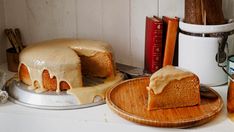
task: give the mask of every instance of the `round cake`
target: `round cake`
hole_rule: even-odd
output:
[[[115,76],[116,72],[115,69],[115,65],[110,45],[106,43],[100,41],[86,40],[61,39],[46,41],[34,44],[31,46],[29,46],[22,51],[20,55],[20,63],[18,71],[20,81],[32,87],[29,87],[39,92],[48,91],[54,91],[58,92],[61,91],[65,91],[69,89],[81,87],[83,86],[82,79],[82,75],[88,75],[86,76],[96,77],[107,78]]]

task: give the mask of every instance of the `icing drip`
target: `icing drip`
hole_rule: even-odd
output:
[[[150,82],[149,87],[147,87],[148,90],[152,89],[155,95],[156,94],[160,94],[163,90],[165,86],[169,83],[174,80],[180,80],[187,77],[193,76],[194,74],[188,71],[183,70],[178,68],[176,68],[172,66],[166,66],[162,68],[153,74],[150,78]]]
[[[81,68],[80,59],[78,55],[92,56],[99,52],[111,52],[111,47],[107,44],[103,42],[99,41],[85,40],[63,39],[57,39],[59,40],[54,40],[42,42],[41,43],[33,44],[33,46],[29,46],[22,51],[20,55],[20,63],[25,64],[29,71],[30,77],[33,85],[34,81],[37,81],[39,86],[36,90],[36,92],[42,92],[46,90],[43,88],[42,79],[42,74],[43,70],[48,70],[49,74],[50,74],[50,78],[56,77],[57,81],[57,85],[56,92],[60,92],[59,83],[62,81],[66,81],[71,88],[82,87],[82,81]]]
[[[109,88],[113,86],[119,82],[122,81],[123,77],[123,74],[119,73],[117,73],[115,77],[110,77],[104,80],[104,83],[99,84],[94,86],[80,87],[74,88],[67,91],[68,94],[72,94],[73,95],[76,97],[78,102],[80,102],[80,104],[84,104],[91,103],[93,102],[95,97],[98,96],[99,96],[103,99],[105,99],[105,91]]]

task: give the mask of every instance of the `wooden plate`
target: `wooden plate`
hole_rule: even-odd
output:
[[[201,104],[198,106],[187,107],[168,109],[164,109],[149,111],[146,108],[147,96],[147,92],[146,87],[149,83],[149,77],[144,77],[142,78],[138,78],[125,81],[107,91],[107,96],[106,101],[109,107],[116,113],[127,120],[145,125],[155,126],[162,127],[181,127],[179,128],[191,127],[203,124],[209,121],[218,115],[218,113],[222,110],[223,102],[219,94],[213,90],[209,88],[207,89],[212,93],[218,96],[215,98],[201,97]]]

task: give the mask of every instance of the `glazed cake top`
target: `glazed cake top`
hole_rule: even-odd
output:
[[[59,65],[65,65],[66,67],[72,64],[76,64],[80,63],[80,60],[78,55],[91,56],[95,55],[98,52],[111,52],[111,47],[106,43],[100,41],[88,40],[84,40],[64,39],[58,39],[54,40],[46,41],[34,44],[30,46],[29,46],[22,51],[20,55],[20,62],[26,64],[31,67],[41,68],[52,67]]]
[[[191,72],[187,71],[183,69],[177,68],[173,66],[168,66],[170,65],[166,66],[162,68],[153,74],[150,78],[150,82],[149,87],[146,88],[149,90],[153,89],[154,94],[158,94],[162,92],[165,86],[169,83],[174,80],[180,80],[187,77],[193,76],[195,75]]]

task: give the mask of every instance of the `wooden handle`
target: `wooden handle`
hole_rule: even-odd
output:
[[[10,42],[10,44],[11,44],[14,49],[15,47],[13,43],[10,38],[9,33],[9,29],[5,29],[4,32]]]
[[[18,54],[20,52],[19,48],[15,39],[14,38],[14,34],[12,34],[12,29],[5,29],[4,31],[6,35],[7,36],[9,41],[10,41],[10,43],[12,46],[16,51]]]
[[[229,113],[234,113],[234,82],[231,80],[230,80],[228,89],[227,100],[227,109]]]
[[[9,31],[8,35],[9,33],[9,39],[10,37],[11,41],[15,48],[17,53],[21,52],[20,51],[20,49],[16,39],[15,40],[15,35],[12,29],[9,29],[8,33]]]
[[[10,30],[10,36],[12,40],[14,45],[15,45],[17,52],[18,54],[20,51],[20,47],[17,41],[16,36],[13,30],[13,29],[10,28],[9,32]]]
[[[18,37],[21,42],[22,42],[22,40],[21,33],[19,28],[15,28],[15,33],[17,37]]]
[[[15,30],[16,41],[17,40],[20,50],[23,50],[23,44],[21,35],[20,30],[21,29],[17,28]]]

